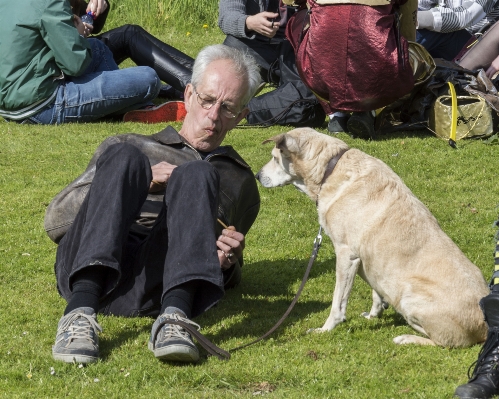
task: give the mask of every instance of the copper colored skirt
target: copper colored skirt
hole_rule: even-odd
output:
[[[297,66],[302,80],[323,102],[323,107],[327,113],[338,111],[364,111],[373,110],[387,105],[411,91],[414,83],[412,70],[409,63],[407,47],[407,41],[402,36],[401,41],[404,62],[399,58],[397,46],[396,33],[391,5],[373,7],[353,4],[343,4],[319,6],[312,0],[308,0],[311,7],[310,26],[304,33],[300,43],[299,39],[304,25],[305,10],[296,14],[288,21],[287,36],[295,50]]]

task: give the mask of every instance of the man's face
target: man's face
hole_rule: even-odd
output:
[[[208,152],[213,150],[220,146],[228,131],[235,127],[249,112],[249,108],[243,108],[243,98],[247,95],[248,86],[246,81],[242,81],[233,71],[232,61],[227,60],[217,60],[208,65],[200,83],[196,88],[188,84],[185,91],[185,105],[187,113],[182,127],[179,133],[197,150]],[[203,108],[198,101],[198,95],[205,99],[217,102],[208,109]],[[224,102],[224,107],[233,110],[237,114],[235,118],[230,118],[220,111]]]

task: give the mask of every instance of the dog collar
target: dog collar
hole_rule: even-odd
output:
[[[321,186],[323,185],[326,180],[332,173],[337,163],[343,155],[343,154],[349,150],[350,149],[343,149],[339,151],[337,155],[330,160],[327,165],[323,178],[321,182]]]
[[[349,149],[342,149],[329,161],[326,167],[326,171],[325,172],[319,188],[319,191],[317,195],[316,206],[318,206],[319,194],[321,190],[322,186],[326,180],[332,173],[336,165],[340,159]]]

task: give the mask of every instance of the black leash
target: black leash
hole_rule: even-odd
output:
[[[314,245],[312,253],[305,273],[300,286],[293,300],[285,313],[277,323],[266,333],[257,339],[248,343],[229,350],[228,352],[215,345],[202,334],[192,325],[176,319],[165,319],[163,324],[175,324],[180,326],[193,336],[194,336],[199,344],[212,356],[216,356],[221,360],[229,360],[231,356],[229,352],[234,352],[238,350],[254,344],[270,336],[282,323],[290,313],[297,302],[307,280],[313,264],[318,254],[318,252],[322,243],[322,228],[320,225],[318,233],[314,241]]]
[[[234,352],[241,349],[249,346],[261,341],[271,335],[282,323],[290,313],[297,301],[304,287],[307,280],[313,264],[316,258],[317,258],[318,252],[322,243],[322,228],[320,225],[318,233],[314,241],[314,245],[312,253],[306,270],[300,286],[293,300],[287,310],[284,314],[274,326],[266,333],[260,337],[255,340],[248,343],[229,350],[229,352]]]

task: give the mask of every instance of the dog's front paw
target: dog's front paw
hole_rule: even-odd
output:
[[[360,315],[363,317],[367,319],[369,319],[373,318],[370,314],[369,312],[364,312]]]

